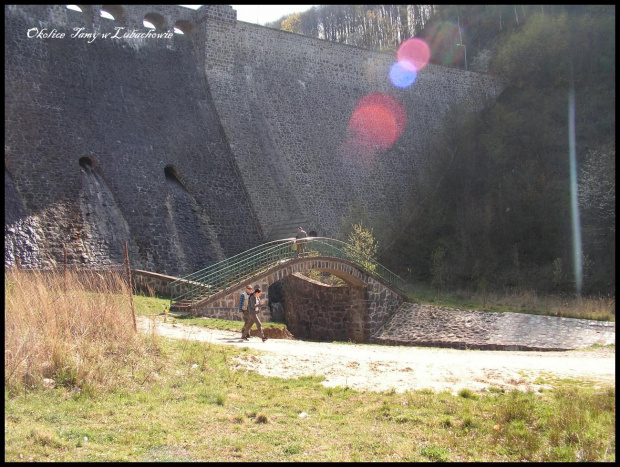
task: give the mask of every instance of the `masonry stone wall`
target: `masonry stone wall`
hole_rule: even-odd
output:
[[[508,312],[490,312],[407,303],[403,303],[397,312],[371,338],[372,343],[384,345],[405,345],[460,348],[458,349],[556,351],[577,349],[597,345],[605,346],[615,344],[615,323],[599,321]]]
[[[9,5],[5,7],[5,264],[38,267],[61,263],[66,246],[68,262],[89,265],[123,262],[123,243],[128,242],[131,267],[169,275],[185,275],[261,243],[274,224],[292,219],[313,219],[314,225],[303,226],[324,236],[339,237],[339,220],[352,202],[366,206],[371,216],[398,216],[430,139],[441,136],[441,125],[451,105],[461,103],[467,111],[476,111],[502,90],[492,77],[428,64],[411,88],[395,89],[386,78],[394,54],[382,54],[240,22],[230,5],[207,5],[196,11],[172,5],[89,5],[81,13],[67,9],[65,5]],[[351,146],[346,127],[359,99],[379,91],[400,102],[407,116],[404,132],[394,145],[383,151]],[[101,33],[114,35],[117,30],[147,32],[141,21],[147,16],[169,38],[102,38]],[[98,37],[71,37],[77,27]],[[28,37],[28,30],[47,31],[48,37]],[[102,9],[112,13],[116,20],[101,18]],[[186,34],[172,34],[174,25],[185,28]]]
[[[350,204],[358,203],[366,207],[371,216],[398,216],[416,172],[425,161],[423,157],[429,141],[441,136],[441,126],[452,105],[462,104],[460,112],[476,111],[501,91],[501,85],[490,76],[430,64],[420,72],[416,83],[407,89],[399,89],[390,84],[388,72],[395,59],[395,54],[379,53],[240,22],[226,24],[208,19],[201,25],[207,45],[205,71],[223,128],[231,143],[231,148],[255,204],[259,221],[263,227],[292,218],[310,218],[315,223],[306,227],[326,236],[339,237],[340,218]],[[347,126],[356,105],[363,97],[373,93],[383,93],[401,103],[407,118],[403,134],[390,149],[375,152],[350,144]]]
[[[364,335],[365,323],[368,319],[368,312],[364,298],[364,289],[344,286],[331,286],[323,284],[297,273],[285,278],[285,318],[288,330],[297,338],[327,341],[344,341],[363,342],[367,340]]]
[[[133,290],[137,293],[141,293],[146,295],[159,294],[165,296],[178,296],[190,290],[195,285],[182,281],[178,281],[177,277],[160,274],[142,270],[131,270]],[[176,281],[178,282],[173,285],[171,284]]]
[[[98,5],[84,13],[71,11],[62,6],[6,6],[5,11],[5,183],[5,210],[9,208],[10,225],[5,224],[5,237],[10,248],[5,250],[5,263],[11,264],[18,256],[38,267],[62,260],[63,243],[67,245],[69,262],[84,263],[123,262],[123,243],[128,240],[132,267],[170,274],[186,274],[260,243],[260,232],[247,215],[252,209],[206,88],[205,77],[197,62],[191,35],[170,34],[171,39],[79,39],[70,37],[73,27],[84,27],[86,31],[113,32],[115,27],[147,31],[141,23],[145,15],[154,9],[165,18],[169,31],[176,20],[195,20],[194,12],[177,6],[126,6],[122,22],[101,19]],[[27,38],[27,30],[34,28],[65,33],[65,38]],[[24,224],[35,230],[36,235],[23,236]]]

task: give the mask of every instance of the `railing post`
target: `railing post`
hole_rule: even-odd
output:
[[[187,282],[188,291],[171,299],[171,303],[179,299],[192,300],[203,299],[253,275],[267,267],[272,266],[283,259],[290,259],[295,256],[291,248],[292,238],[279,241],[270,242],[255,247],[179,279],[180,283]],[[307,246],[308,252],[315,252],[320,255],[348,260],[360,268],[380,278],[387,283],[396,287],[399,277],[372,259],[359,252],[352,251],[345,242],[328,238],[314,238],[309,240]],[[208,293],[204,293],[209,286]],[[194,282],[195,286],[188,283]]]
[[[128,246],[126,241],[124,244],[125,261],[128,281],[129,288],[129,292],[130,304],[132,313],[134,328],[135,332],[137,332],[137,327],[133,297],[132,285],[130,267],[129,265]]]
[[[67,252],[66,245],[64,242],[63,244],[64,257],[63,278],[63,283],[64,291],[66,294],[67,288]]]

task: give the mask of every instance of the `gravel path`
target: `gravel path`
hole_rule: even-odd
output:
[[[400,392],[429,388],[437,391],[446,390],[456,394],[461,388],[478,392],[492,386],[504,389],[534,390],[551,387],[540,380],[550,377],[580,379],[594,382],[598,386],[615,386],[615,348],[604,348],[558,352],[461,350],[441,348],[312,342],[292,339],[270,339],[263,343],[260,338],[251,338],[249,342],[242,341],[237,332],[213,330],[162,322],[161,318],[139,317],[138,328],[144,332],[156,331],[159,335],[172,338],[204,341],[224,345],[245,346],[265,352],[258,356],[244,356],[235,361],[237,371],[255,371],[262,375],[295,378],[306,375],[324,375],[324,386],[341,386],[359,390]]]

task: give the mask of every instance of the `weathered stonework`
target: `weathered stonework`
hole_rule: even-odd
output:
[[[364,297],[365,288],[357,287],[338,287],[326,285],[297,273],[285,278],[285,312],[287,327],[295,337],[314,340],[363,342],[367,339],[364,335],[365,324],[368,320],[368,311]]]
[[[196,11],[173,5],[88,5],[83,12],[68,10],[65,5],[5,5],[5,265],[12,266],[19,260],[25,268],[61,264],[66,245],[69,263],[92,265],[124,262],[123,242],[128,242],[131,267],[171,275],[184,275],[262,243],[274,224],[292,219],[312,219],[315,225],[303,225],[323,236],[339,237],[339,220],[351,203],[362,203],[371,216],[397,216],[430,140],[441,135],[441,124],[453,104],[473,113],[497,96],[503,87],[491,76],[431,65],[420,72],[414,86],[396,90],[386,77],[395,57],[236,21],[236,12],[228,5],[206,5]],[[382,93],[399,102],[408,117],[401,137],[388,149],[373,152],[347,146],[349,120],[358,101],[371,93]],[[117,31],[146,33],[145,17],[157,25],[157,33],[169,33],[170,38],[102,38]],[[29,37],[29,30],[56,32],[54,37]],[[94,39],[72,37],[77,27],[87,34],[98,34]],[[104,8],[116,18],[111,21],[100,16]],[[186,34],[171,34],[175,26],[185,29]]]
[[[148,295],[155,294],[160,294],[166,296],[173,295],[178,296],[184,293],[189,289],[188,284],[181,282],[171,286],[171,282],[178,281],[179,277],[175,277],[141,270],[132,270],[132,286],[135,292]]]
[[[394,54],[378,53],[354,47],[301,36],[242,22],[224,24],[206,19],[199,32],[214,48],[207,51],[205,71],[224,131],[232,142],[231,150],[254,200],[257,216],[265,231],[270,223],[306,216],[316,222],[307,228],[318,228],[318,235],[338,238],[341,215],[354,200],[366,207],[370,216],[397,214],[416,172],[425,162],[422,157],[430,140],[441,137],[441,124],[453,105],[462,104],[463,112],[480,110],[488,100],[496,97],[502,88],[498,81],[489,76],[430,64],[421,71],[415,84],[407,89],[398,89],[391,85],[388,72],[395,59]],[[401,103],[407,116],[406,127],[400,139],[388,150],[366,153],[360,148],[347,148],[348,122],[356,105],[363,97],[373,93],[383,93]],[[252,183],[251,179],[260,179],[260,184]]]
[[[463,349],[502,350],[557,351],[584,348],[595,345],[607,346],[615,344],[615,323],[602,321],[502,312],[489,312],[474,310],[466,310],[409,303],[403,303],[399,310],[371,337],[370,342],[383,345],[402,345],[444,347]]]

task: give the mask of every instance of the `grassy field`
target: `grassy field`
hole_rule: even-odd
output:
[[[372,393],[355,391],[346,387],[324,388],[319,377],[292,379],[268,378],[235,369],[235,356],[259,354],[254,350],[189,341],[178,341],[133,332],[128,295],[122,281],[111,281],[97,289],[80,277],[71,277],[69,291],[63,279],[6,274],[5,283],[5,461],[133,461],[335,461],[490,461],[615,461],[615,387],[598,388],[584,381],[545,380],[556,389],[540,392],[506,392],[493,388],[482,394],[463,389],[456,397],[446,392],[425,391]],[[168,301],[162,298],[134,296],[136,312],[143,315],[161,314]],[[238,330],[239,322],[219,322],[220,328]]]

